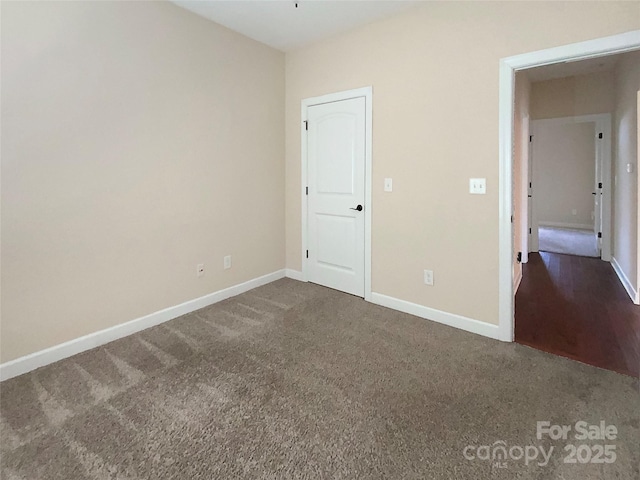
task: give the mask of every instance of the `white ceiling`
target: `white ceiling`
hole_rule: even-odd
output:
[[[290,51],[328,37],[394,14],[419,4],[422,1],[396,0],[298,0],[297,5],[294,0],[171,0],[175,4],[260,42],[283,51]]]

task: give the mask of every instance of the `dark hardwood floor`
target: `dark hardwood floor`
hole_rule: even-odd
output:
[[[569,255],[542,252],[530,254],[528,263],[523,265],[523,278],[516,296],[515,311],[515,336],[516,342],[602,368],[637,377],[640,373],[640,307],[633,304],[610,264],[599,259]]]

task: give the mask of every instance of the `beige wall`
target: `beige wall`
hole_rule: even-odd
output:
[[[522,276],[522,266],[517,260],[517,254],[520,250],[526,256],[528,248],[526,243],[528,223],[528,172],[529,150],[530,120],[530,97],[531,85],[525,72],[516,72],[514,94],[514,134],[513,157],[513,211],[514,215],[513,230],[514,237],[513,246],[513,275],[516,280]]]
[[[630,2],[430,2],[407,13],[372,24],[294,52],[287,55],[286,136],[286,267],[301,269],[300,103],[303,98],[364,86],[373,85],[373,124],[372,291],[495,324],[498,320],[498,92],[499,58],[640,28],[637,4]],[[481,196],[468,194],[469,177],[487,177],[487,195]],[[434,270],[435,286],[424,286],[421,274],[426,267]],[[393,177],[394,193],[383,195],[383,178]]]
[[[284,54],[164,2],[2,2],[2,166],[2,362],[184,302],[284,267]],[[233,254],[233,268],[223,272],[222,263],[225,254]],[[197,263],[206,263],[205,277],[196,278]]]
[[[614,80],[612,71],[608,71],[567,77],[532,83],[531,100],[531,114],[533,120],[607,113],[611,113],[614,105]]]
[[[613,119],[614,140],[613,145],[614,206],[613,227],[613,255],[635,288],[638,288],[637,261],[638,237],[638,160],[638,120],[637,97],[640,86],[640,51],[623,55],[615,67],[615,108]],[[633,173],[627,173],[627,164],[633,164]]]
[[[300,102],[303,98],[368,85],[374,86],[373,217],[373,291],[496,324],[498,287],[498,58],[640,28],[637,5],[630,2],[553,2],[549,3],[435,2],[286,55],[286,99],[284,55],[165,2],[2,2],[1,286],[1,362],[157,311],[283,267],[292,268],[301,268],[300,213]],[[468,195],[468,177],[487,177],[487,196]],[[421,281],[424,267],[435,270],[435,285],[427,288]],[[382,178],[394,178],[394,193],[382,196]],[[222,271],[222,255],[233,254],[233,269]],[[205,263],[208,271],[202,279],[195,276],[196,263]]]

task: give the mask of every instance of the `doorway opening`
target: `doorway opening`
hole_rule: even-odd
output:
[[[538,251],[601,258],[606,261],[611,261],[611,188],[606,187],[611,183],[611,113],[541,119],[530,121],[528,157],[520,160],[528,160],[527,173],[527,212],[528,237],[522,239],[521,246],[529,253]],[[613,73],[610,69],[616,64],[609,61],[595,64],[596,72],[532,83],[533,93],[529,98],[529,106],[537,116],[554,114],[540,105],[548,101],[548,90],[558,89],[575,90],[575,83],[579,82],[588,86],[602,95],[608,96]],[[573,89],[566,85],[565,78],[573,81]],[[585,108],[598,108],[595,102]]]
[[[594,73],[599,68],[612,71],[617,60],[624,57],[625,75],[638,71],[640,76],[640,54],[631,52],[640,48],[640,31],[503,59],[501,63],[501,126],[500,319],[501,338],[521,343],[597,366],[637,376],[640,356],[635,333],[640,326],[640,310],[637,306],[638,250],[610,240],[625,230],[637,245],[638,239],[638,204],[626,200],[620,192],[622,184],[631,185],[637,196],[637,170],[627,165],[624,176],[620,167],[621,158],[630,152],[621,152],[619,144],[614,145],[610,176],[603,154],[612,154],[611,139],[619,140],[619,135],[630,135],[621,125],[619,105],[587,111],[581,109],[580,95],[566,96],[558,95],[562,88],[548,90],[547,116],[517,104],[530,102],[531,86],[536,81],[559,80],[548,84],[563,84],[559,79]],[[580,175],[563,150],[562,142],[582,137],[597,140],[590,148],[582,141],[583,151],[576,156],[593,161],[588,175]],[[541,160],[541,151],[534,152],[536,138],[541,141],[547,135],[552,151],[547,156],[553,168],[564,162],[545,187],[536,176],[536,159]],[[519,93],[518,80],[524,77],[530,82],[527,94]],[[542,73],[556,75],[545,79],[529,79],[526,75]],[[610,131],[608,143],[606,139],[607,113]],[[574,109],[568,113],[560,107],[568,104]],[[628,163],[637,164],[637,145],[632,160]],[[622,269],[616,256],[626,258]],[[521,163],[531,157],[533,166]],[[621,208],[628,212],[624,217],[618,215]],[[569,199],[563,204],[558,200],[564,197]],[[588,200],[585,185],[590,186]],[[622,229],[620,221],[627,222]]]

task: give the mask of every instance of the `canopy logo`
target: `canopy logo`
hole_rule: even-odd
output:
[[[578,444],[568,443],[557,449],[564,453],[563,462],[570,464],[601,464],[614,463],[616,459],[616,445],[611,442],[617,439],[618,431],[614,425],[607,425],[604,420],[597,424],[590,424],[585,421],[579,421],[572,425],[559,425],[546,421],[538,421],[536,427],[536,436],[537,440],[566,441],[570,439],[585,442],[608,442],[606,443],[584,443]],[[508,461],[522,462],[526,465],[534,464],[541,468],[548,465],[557,446],[529,445],[508,445],[504,440],[499,440],[490,445],[467,445],[463,450],[463,457],[469,461],[492,461],[495,468],[508,468]]]
[[[508,447],[505,441],[499,440],[490,445],[481,445],[479,446],[469,445],[464,448],[463,453],[466,460],[473,460],[492,461],[495,467],[500,468],[507,468],[507,460],[520,461],[524,461],[525,466],[535,461],[539,467],[543,467],[548,464],[554,449],[552,445],[546,451],[544,446],[528,445],[523,447],[516,445]]]

